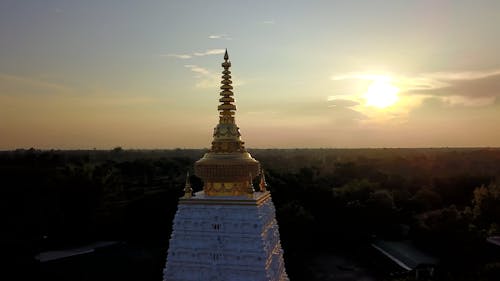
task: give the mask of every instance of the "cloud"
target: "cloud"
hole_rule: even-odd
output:
[[[382,75],[370,74],[358,72],[353,72],[351,73],[341,74],[337,75],[333,75],[330,79],[336,81],[342,80],[357,79],[361,80],[382,81],[380,80],[387,81],[391,79],[387,75]]]
[[[344,107],[349,108],[354,106],[359,105],[359,102],[354,100],[348,99],[338,98],[334,98],[334,96],[330,96],[328,99],[330,105],[327,107]]]
[[[163,57],[171,57],[181,59],[190,59],[194,57],[201,57],[211,55],[223,54],[225,51],[225,49],[209,49],[203,52],[195,52],[191,54],[177,54],[173,53],[169,54],[163,54],[159,56]]]
[[[485,70],[428,72],[404,75],[400,74],[369,72],[360,72],[338,73],[330,77],[333,86],[331,95],[327,97],[327,106],[335,113],[336,119],[340,112],[350,118],[337,123],[338,127],[347,124],[367,129],[380,128],[397,128],[401,129],[416,124],[424,124],[418,122],[431,122],[432,118],[440,118],[450,126],[456,126],[468,120],[474,120],[487,123],[496,118],[495,111],[500,100],[500,69],[487,69]],[[371,83],[383,80],[400,89],[398,101],[392,106],[381,109],[368,106],[364,94]],[[432,101],[435,105],[428,103]]]
[[[500,75],[500,70],[486,70],[484,71],[474,71],[452,72],[436,72],[427,74],[429,77],[440,80],[474,80],[486,78],[492,76],[496,76]]]
[[[457,105],[466,106],[485,106],[493,104],[500,95],[500,70],[490,70],[486,71],[449,72],[438,72],[421,75],[432,83],[439,86],[431,87],[408,87],[407,93],[413,95],[425,95],[440,98],[447,104],[453,106]]]
[[[382,75],[359,72],[354,72],[342,74],[338,74],[331,76],[331,80],[335,81],[350,80],[352,79],[357,80],[378,81],[383,80],[389,81],[400,89],[400,95],[403,96],[435,97],[440,99],[446,104],[453,106],[485,106],[493,104],[500,95],[500,69],[491,69],[493,70],[457,71],[437,72],[423,73],[412,75],[396,75],[386,74]]]
[[[423,98],[417,96],[405,95],[400,93],[395,104],[382,109],[374,107],[367,103],[365,95],[368,88],[374,82],[383,82],[400,87],[401,80],[391,74],[385,73],[376,74],[372,73],[356,72],[332,75],[330,79],[335,82],[333,88],[344,93],[331,95],[327,97],[329,107],[337,110],[338,108],[349,109],[360,114],[357,120],[359,124],[368,124],[397,123],[403,123],[407,120],[408,114],[412,109],[419,106]]]
[[[205,56],[209,55],[224,54],[225,50],[226,49],[210,49],[203,52],[196,52],[192,54],[195,56]]]
[[[475,107],[480,107],[490,105],[495,103],[496,99],[497,98],[493,96],[489,97],[485,97],[469,98],[462,96],[448,96],[442,98],[442,101],[447,104],[451,106],[462,105],[460,106]]]
[[[218,80],[219,80],[218,76],[207,69],[199,66],[197,65],[184,65],[184,67],[188,68],[188,69],[196,74],[195,78],[197,78],[195,85],[196,88],[203,88],[203,89],[216,87],[218,84]]]
[[[489,70],[487,71],[475,71],[453,72],[441,72],[425,73],[411,77],[403,77],[399,78],[406,90],[415,93],[421,93],[425,92],[429,93],[434,92],[439,89],[442,95],[480,96],[484,94],[491,95],[490,91],[498,93],[500,89],[500,70]]]
[[[264,24],[275,24],[276,23],[274,19],[270,20],[265,20],[260,23]]]
[[[50,82],[34,78],[14,75],[2,73],[0,73],[0,95],[21,94],[58,94],[65,93],[63,94],[74,92],[71,88],[61,84]]]
[[[208,38],[211,39],[219,39],[229,40],[233,39],[226,34],[212,34],[214,35],[209,35]]]
[[[217,88],[220,83],[220,79],[221,73],[216,73],[205,68],[200,66],[191,64],[188,64],[183,66],[194,73],[195,73],[195,78],[197,79],[195,85],[196,88],[208,89],[212,89]],[[239,79],[237,80],[233,80],[233,86],[238,86],[246,84],[244,80]]]
[[[193,64],[185,64],[184,67],[195,73],[195,77],[197,80],[195,84],[195,88],[202,88],[204,89],[217,87],[220,81],[219,78],[219,74],[214,73],[206,68]],[[191,55],[198,57],[206,56],[210,55],[223,54],[225,51],[225,49],[209,49],[203,52],[195,52]],[[233,81],[233,85],[241,85],[242,81]]]
[[[192,58],[192,56],[187,54],[169,54],[165,55],[161,55],[159,56],[166,57],[172,57],[182,59],[188,59]]]
[[[202,67],[195,65],[185,65],[183,66],[189,69],[193,72],[203,75],[209,75],[210,73],[211,72]]]

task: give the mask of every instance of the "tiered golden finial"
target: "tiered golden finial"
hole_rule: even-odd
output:
[[[233,103],[234,101],[232,89],[231,72],[229,69],[231,66],[231,62],[229,61],[229,57],[226,49],[224,57],[224,62],[221,64],[224,69],[222,72],[223,73],[221,82],[222,86],[219,88],[222,90],[219,94],[223,97],[218,100],[223,103],[217,107],[220,112],[220,123],[234,123],[234,119],[233,115],[235,114],[236,107]]]
[[[255,176],[259,174],[260,165],[246,150],[234,117],[236,109],[233,96],[233,88],[229,68],[232,66],[226,49],[224,57],[221,86],[220,99],[221,104],[218,106],[219,116],[219,122],[214,129],[212,145],[210,150],[199,160],[195,163],[195,174],[204,181],[204,194],[210,196],[242,196],[250,193],[250,188],[248,182],[249,174]],[[251,193],[255,192],[251,186]]]
[[[265,177],[264,171],[265,170],[261,169],[261,174],[259,186],[260,188],[260,192],[266,192],[267,190],[267,185],[268,187]]]
[[[186,181],[184,191],[184,198],[191,198],[192,196],[193,190],[190,183],[189,176],[189,172],[188,170],[186,177]]]
[[[219,119],[219,123],[214,130],[214,140],[212,143],[211,151],[216,152],[245,152],[244,143],[241,139],[241,135],[238,128],[235,123],[234,114],[235,116],[236,107],[233,103],[234,101],[232,89],[231,73],[229,70],[231,63],[226,49],[224,57],[224,62],[221,64],[224,69],[222,72],[222,79],[220,89],[222,90],[219,95],[223,96],[218,100],[222,103],[217,107],[220,112]]]

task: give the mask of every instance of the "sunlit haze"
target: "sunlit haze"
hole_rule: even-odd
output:
[[[374,106],[380,108],[385,108],[389,106],[393,105],[397,102],[398,98],[397,94],[399,89],[391,84],[387,81],[383,80],[377,80],[372,82],[368,88],[364,96],[366,100],[366,104],[369,106]]]
[[[7,0],[0,2],[0,149],[30,148],[56,149],[163,148],[201,148],[210,146],[213,128],[218,120],[217,108],[224,49],[229,51],[237,111],[235,118],[248,148],[340,147],[435,147],[500,146],[500,61],[498,57],[500,38],[498,34],[500,1],[213,1],[21,1]]]

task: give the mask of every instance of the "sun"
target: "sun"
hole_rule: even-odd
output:
[[[390,106],[394,104],[399,100],[398,95],[399,89],[390,83],[390,79],[385,77],[383,79],[381,78],[373,81],[368,88],[364,95],[366,101],[366,105],[375,107],[383,109]]]

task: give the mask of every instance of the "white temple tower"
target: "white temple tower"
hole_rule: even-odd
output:
[[[208,153],[195,163],[195,174],[204,181],[203,191],[193,194],[188,180],[186,181],[185,194],[179,201],[178,209],[174,219],[164,276],[165,281],[278,281],[288,280],[285,270],[274,206],[258,161],[253,158],[246,150],[234,118],[236,107],[233,103],[232,83],[229,68],[231,64],[226,50],[224,57],[220,104],[217,109],[220,111],[219,122],[214,130],[212,146]],[[260,174],[260,189],[256,192],[251,181]]]

